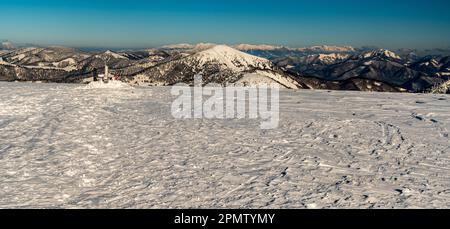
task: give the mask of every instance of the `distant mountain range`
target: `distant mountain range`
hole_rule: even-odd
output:
[[[3,41],[1,42],[0,43],[0,50],[11,50],[15,48],[15,47],[12,43],[12,42],[7,41]]]
[[[298,76],[308,76],[330,81],[343,81],[355,79],[361,79],[375,81],[389,85],[400,91],[421,92],[429,90],[432,87],[448,80],[450,75],[449,62],[449,57],[435,56],[417,57],[412,59],[405,56],[403,57],[391,51],[382,49],[362,52],[356,52],[352,54],[343,53],[323,54],[314,54],[305,56],[281,57],[273,60],[277,65],[285,71]],[[372,86],[368,85],[368,90],[375,90]],[[384,91],[386,89],[375,89]]]
[[[89,82],[95,74],[101,74],[106,63],[114,74],[120,76],[121,80],[132,84],[143,85],[172,85],[178,83],[192,84],[195,74],[203,75],[205,83],[217,83],[223,85],[252,85],[264,83],[275,84],[288,88],[375,91],[406,92],[426,92],[447,84],[450,79],[450,57],[445,50],[437,50],[434,55],[432,50],[425,51],[407,50],[390,51],[385,49],[330,46],[317,46],[305,48],[292,48],[280,46],[242,44],[231,46],[204,43],[192,45],[188,44],[167,45],[157,49],[116,52],[111,51],[91,52],[62,47],[17,48],[10,42],[3,42],[0,51],[0,81],[33,81],[78,83]]]

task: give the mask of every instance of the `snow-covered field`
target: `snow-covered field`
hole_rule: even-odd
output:
[[[172,118],[170,106],[173,99],[168,88],[135,88],[129,87],[99,88],[76,85],[16,83],[0,83],[0,208],[371,208],[450,208],[450,96],[438,95],[311,91],[281,91],[281,113],[280,128],[272,130],[260,130],[260,120],[180,120]]]

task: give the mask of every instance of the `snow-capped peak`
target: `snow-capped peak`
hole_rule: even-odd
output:
[[[310,47],[310,49],[320,51],[337,52],[346,52],[355,51],[355,49],[353,47],[349,46],[335,46],[324,45],[320,46],[316,46]]]
[[[169,49],[191,49],[195,46],[190,44],[184,43],[180,44],[171,44],[162,46],[162,48]]]
[[[191,44],[183,43],[181,44],[174,44],[166,45],[162,46],[162,48],[169,49],[173,49],[190,50],[203,50],[211,48],[217,45],[218,44],[210,43],[205,43]]]
[[[375,50],[364,53],[362,56],[364,58],[379,57],[383,57],[397,59],[401,59],[401,57],[395,53],[389,50],[383,49],[378,49],[380,50]]]
[[[332,61],[345,59],[349,57],[349,55],[345,54],[336,53],[333,53],[329,54],[318,54],[318,59],[324,61]]]
[[[323,52],[327,53],[346,52],[354,52],[355,50],[356,49],[350,46],[336,46],[322,45],[320,46],[315,46],[303,48],[292,49],[292,50],[301,51]]]
[[[233,47],[239,50],[245,51],[254,50],[269,50],[267,51],[283,48],[283,46],[278,46],[263,44],[259,45],[249,44],[237,44],[239,45],[234,45]]]
[[[249,69],[250,67],[254,67],[262,69],[270,69],[272,65],[270,61],[266,59],[248,54],[235,49],[225,45],[217,45],[211,48],[200,52],[194,55],[201,64],[212,62],[216,62],[226,66],[230,69],[238,71]]]
[[[2,43],[1,41],[0,49],[8,49],[6,50],[14,49],[14,46],[11,42],[7,41],[3,41]]]

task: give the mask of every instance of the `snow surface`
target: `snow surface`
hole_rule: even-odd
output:
[[[233,86],[244,86],[254,87],[259,86],[276,87],[280,87],[280,84],[276,81],[269,77],[262,75],[254,73],[247,73],[249,74],[245,74],[242,78],[232,85]]]
[[[87,89],[79,85],[16,83],[0,83],[0,208],[419,208],[450,208],[450,96],[438,95],[282,90],[280,104],[281,118],[279,129],[260,130],[260,120],[180,120],[172,118],[170,108],[173,98],[168,87],[138,88]]]
[[[92,82],[85,86],[80,87],[80,89],[115,89],[128,88],[131,86],[126,83],[119,81],[109,81],[108,83],[104,83],[101,81],[95,81],[97,82]]]
[[[278,87],[283,88],[298,89],[299,87],[298,83],[294,79],[283,76],[279,73],[266,71],[259,71],[259,70],[252,73],[248,73],[244,75],[244,77],[237,81],[233,86],[249,86],[253,87],[258,86],[262,86],[262,87],[266,86],[278,88]]]

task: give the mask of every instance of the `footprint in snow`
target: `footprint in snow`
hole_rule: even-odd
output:
[[[424,118],[419,115],[415,113],[411,114],[412,117],[420,121],[424,121]]]

